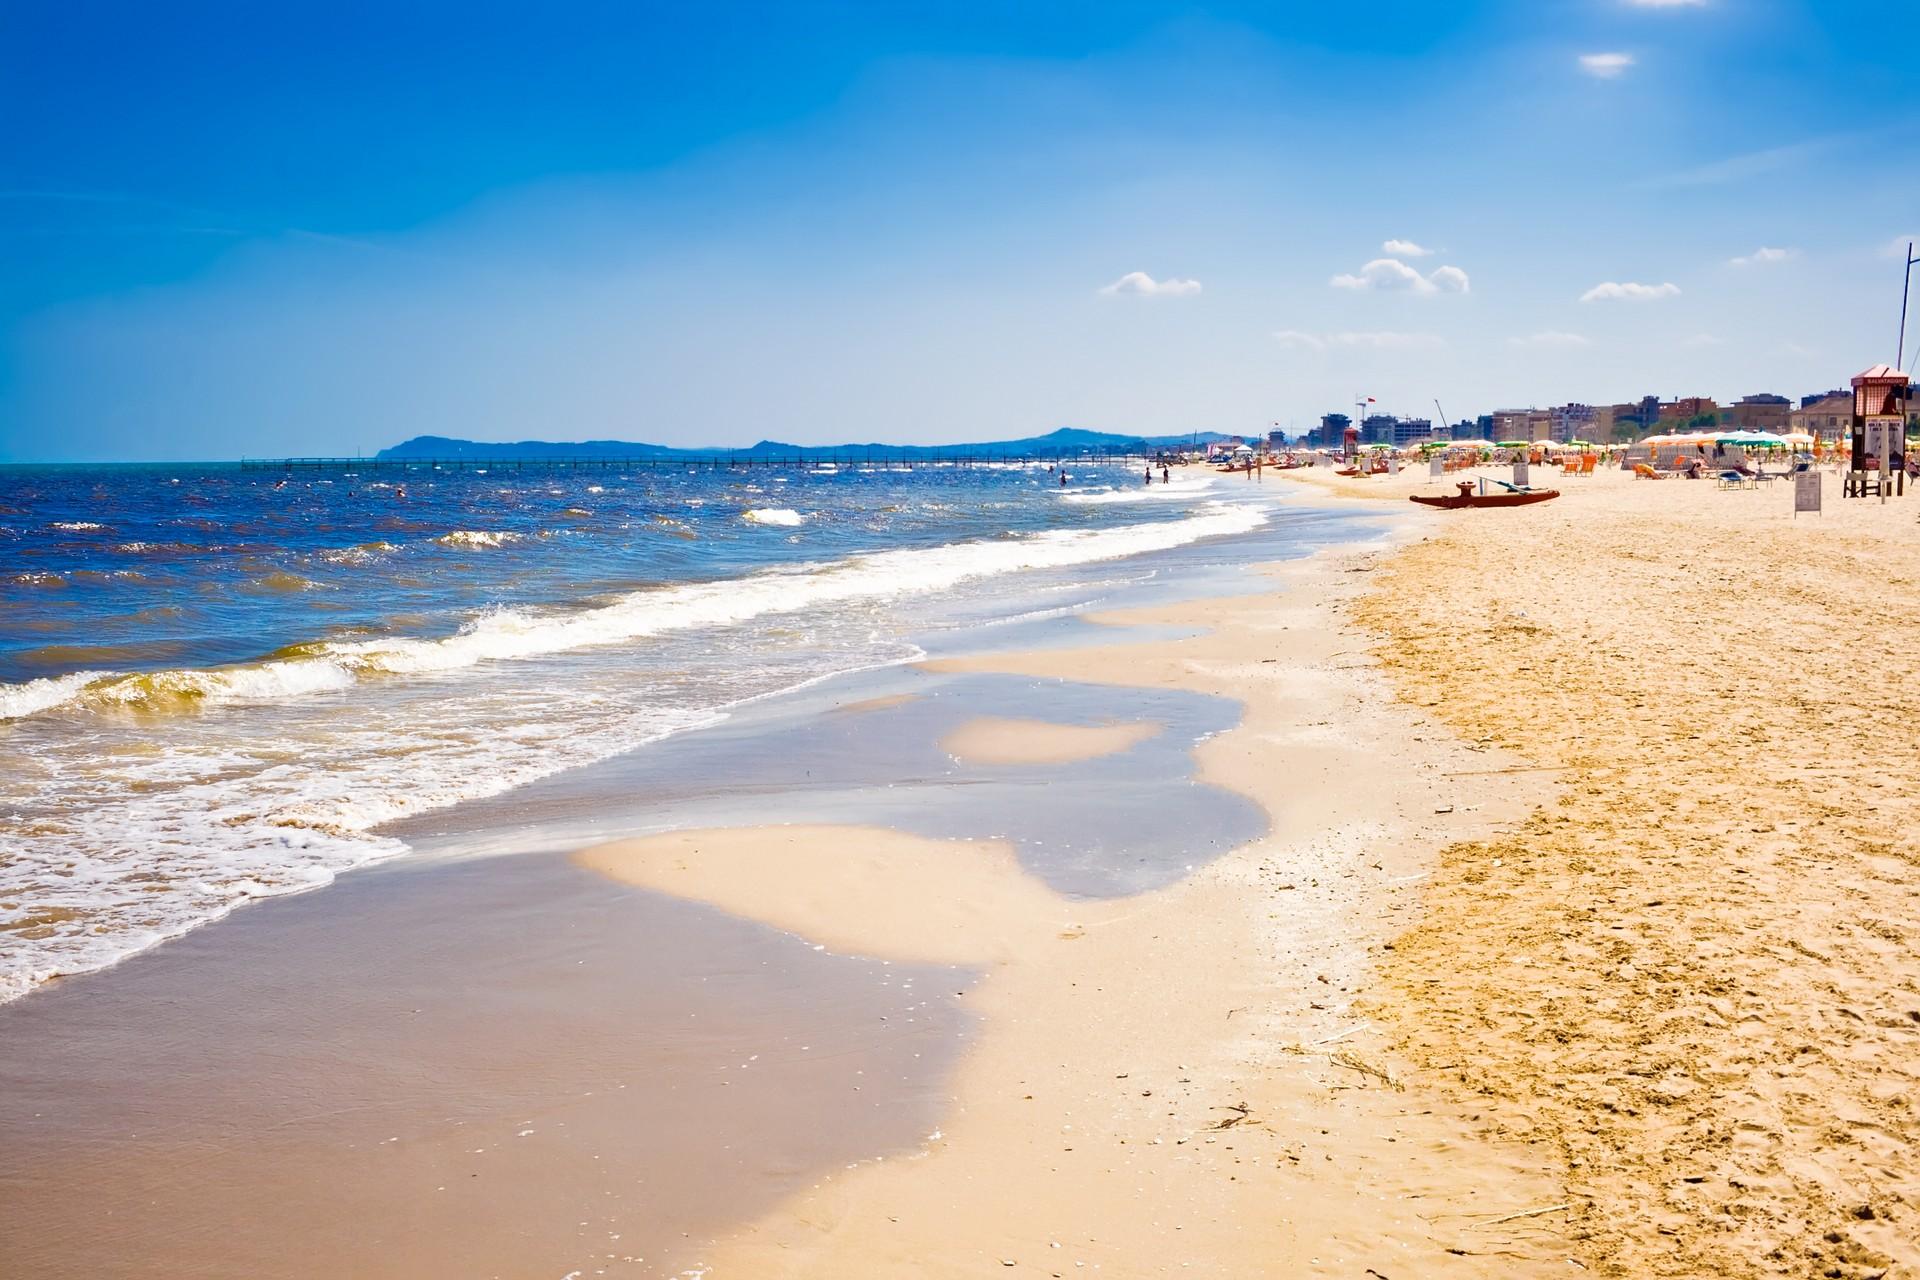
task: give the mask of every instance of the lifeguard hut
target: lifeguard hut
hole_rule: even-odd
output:
[[[1887,496],[1889,491],[1904,494],[1906,408],[1909,389],[1909,376],[1902,371],[1881,363],[1851,378],[1854,395],[1849,483],[1843,489],[1848,496]]]

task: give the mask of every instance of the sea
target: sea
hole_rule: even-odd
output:
[[[0,1002],[60,975],[93,971],[266,896],[319,888],[354,867],[409,852],[387,823],[485,797],[723,720],[742,706],[854,671],[913,661],[952,637],[1148,600],[1186,581],[1352,535],[1334,517],[1242,479],[1191,467],[1149,486],[1133,468],[1068,465],[1069,483],[1045,464],[551,470],[508,462],[461,471],[389,468],[287,473],[211,464],[0,467]]]

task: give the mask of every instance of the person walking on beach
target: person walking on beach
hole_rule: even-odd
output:
[[[1161,470],[1161,478],[1163,485],[1170,483],[1169,469],[1167,465],[1163,463]]]

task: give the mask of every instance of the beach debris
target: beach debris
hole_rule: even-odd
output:
[[[1394,1090],[1402,1090],[1402,1084],[1385,1070],[1368,1062],[1351,1051],[1343,1049],[1329,1054],[1329,1060],[1334,1063],[1354,1070],[1364,1076],[1378,1079]]]
[[[1228,1111],[1236,1113],[1207,1126],[1214,1130],[1226,1130],[1248,1120],[1250,1115],[1250,1108],[1245,1102],[1218,1106],[1211,1109]]]
[[[1468,1224],[1471,1228],[1485,1228],[1512,1221],[1540,1216],[1551,1213],[1571,1210],[1574,1206],[1572,1202],[1563,1202],[1557,1204],[1515,1212],[1481,1222]]]

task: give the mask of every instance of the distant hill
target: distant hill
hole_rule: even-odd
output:
[[[1204,432],[1144,437],[1063,427],[1045,435],[1012,440],[920,446],[877,443],[806,446],[765,440],[748,447],[679,448],[646,443],[603,440],[572,442],[527,441],[488,442],[422,435],[380,451],[376,456],[382,460],[606,458],[658,459],[771,456],[805,458],[857,457],[865,455],[906,458],[966,455],[989,457],[1010,455],[1067,456],[1141,448],[1169,448],[1227,438],[1219,432]]]

